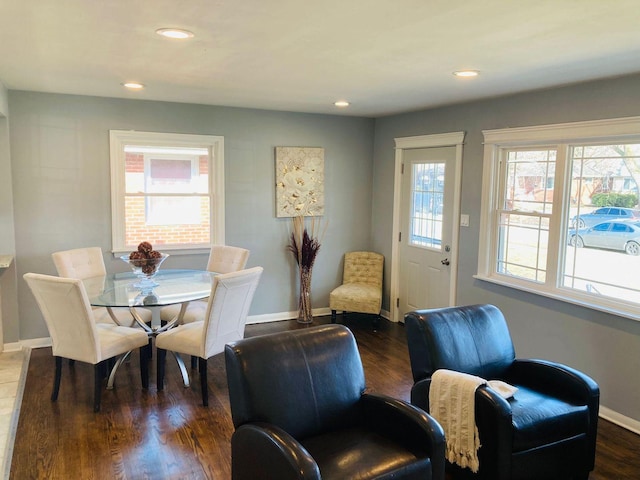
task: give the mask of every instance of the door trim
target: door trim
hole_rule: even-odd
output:
[[[399,244],[402,175],[403,154],[404,150],[422,148],[456,146],[456,155],[454,173],[454,202],[452,210],[451,253],[451,269],[449,291],[449,297],[455,303],[457,291],[457,271],[460,213],[462,166],[462,153],[465,131],[448,133],[394,138],[395,146],[394,191],[393,204],[393,226],[391,260],[390,315],[392,322],[404,321],[398,318],[398,310],[397,303],[399,284],[399,268],[398,264]]]

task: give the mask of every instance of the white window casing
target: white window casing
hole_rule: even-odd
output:
[[[210,243],[206,245],[173,245],[162,248],[174,254],[181,253],[208,253],[212,244],[224,244],[225,206],[224,181],[224,137],[220,136],[113,130],[112,130],[110,134],[111,196],[112,220],[112,251],[115,256],[129,252],[131,246],[125,245],[125,198],[127,194],[125,180],[125,146],[136,146],[137,152],[145,154],[168,150],[178,158],[187,151],[198,149],[208,155],[209,161],[208,169],[209,177],[208,193],[210,205]],[[181,148],[186,151],[181,153]]]
[[[566,240],[565,232],[568,228],[568,215],[570,204],[571,163],[567,156],[572,146],[581,145],[640,143],[640,117],[625,118],[489,130],[484,130],[484,149],[478,261],[478,268],[475,278],[549,297],[640,321],[640,295],[637,302],[596,295],[563,286],[562,279]],[[542,282],[535,282],[498,272],[497,268],[500,204],[504,199],[504,186],[500,184],[504,179],[501,168],[504,153],[509,149],[523,149],[528,148],[552,149],[557,150],[555,180],[553,195],[553,212],[550,216],[546,280]]]

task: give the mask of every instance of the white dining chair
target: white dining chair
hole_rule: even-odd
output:
[[[204,317],[199,321],[180,325],[157,335],[156,339],[157,357],[157,391],[163,390],[165,369],[166,351],[169,350],[177,354],[184,354],[199,358],[199,367],[203,404],[208,407],[207,361],[210,357],[223,352],[226,343],[243,338],[247,317],[258,282],[263,271],[262,266],[214,276],[211,292]]]
[[[101,280],[106,274],[106,269],[102,252],[101,247],[88,247],[56,252],[51,255],[59,277],[72,278],[88,281],[87,284],[99,285]],[[111,312],[115,317],[115,321],[106,307],[93,307],[96,322],[101,323],[115,323],[126,326],[133,326],[137,323],[127,308],[112,308]],[[148,310],[139,308],[137,312],[145,323],[150,323],[152,319],[152,312]]]
[[[23,275],[34,296],[46,323],[52,342],[52,352],[55,359],[55,375],[51,401],[55,402],[58,398],[62,369],[62,358],[94,364],[94,412],[100,411],[102,383],[107,360],[126,354],[136,348],[140,348],[140,368],[143,388],[148,388],[148,361],[143,361],[148,358],[149,340],[147,335],[142,329],[119,326],[114,323],[97,323],[82,281],[78,279],[31,273]]]
[[[244,269],[248,260],[250,254],[250,250],[239,247],[227,245],[212,245],[207,265],[207,271],[223,274],[238,271]],[[203,319],[206,312],[208,297],[198,301],[190,302],[183,316],[181,323],[186,324]],[[163,322],[169,322],[177,316],[180,310],[180,304],[163,307],[160,312],[160,317]]]

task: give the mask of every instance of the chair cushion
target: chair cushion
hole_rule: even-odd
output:
[[[225,350],[227,379],[233,422],[236,427],[245,423],[259,421],[273,424],[297,439],[308,438],[327,432],[357,425],[362,394],[366,387],[363,367],[353,334],[343,325],[322,325],[305,329],[262,335],[227,344]]]
[[[146,345],[148,344],[149,339],[147,333],[139,328],[131,328],[122,326],[118,326],[113,323],[111,325],[102,323],[96,325],[101,357],[97,361],[108,359]],[[72,355],[68,358],[75,358]]]
[[[222,273],[227,273],[239,271],[245,268],[250,252],[249,250],[243,248],[226,245],[213,245],[211,248],[207,266],[207,270],[211,272]]]
[[[379,314],[381,307],[382,293],[380,288],[370,284],[350,283],[339,286],[330,293],[330,310],[346,311],[364,313]]]
[[[431,463],[429,457],[419,458],[415,453],[408,450],[402,445],[365,428],[356,427],[326,433],[305,439],[300,442],[308,451],[317,463],[321,473],[323,480],[334,479],[373,479],[412,478],[431,479]]]
[[[104,262],[102,251],[100,247],[87,247],[51,253],[52,258],[59,276],[68,278],[87,279],[93,277],[104,277],[106,274],[106,268]]]
[[[438,369],[448,369],[473,375],[486,379],[500,379],[515,360],[515,352],[507,324],[502,312],[494,305],[472,305],[459,307],[450,307],[409,312],[405,317],[405,323],[412,373],[415,382],[428,378]]]
[[[127,308],[111,308],[120,325],[130,327],[134,327],[138,325]],[[115,324],[105,307],[96,307],[92,309],[95,321],[98,323]],[[138,313],[145,323],[150,323],[152,319],[152,314],[149,310],[141,308],[137,308]]]
[[[201,357],[203,354],[203,334],[204,322],[195,322],[189,324],[177,326],[165,332],[158,334],[156,338],[156,347],[184,354]]]
[[[181,322],[184,324],[192,323],[198,321],[203,321],[205,316],[208,303],[208,299],[204,299],[190,302]],[[162,308],[160,312],[160,317],[162,321],[170,322],[179,313],[181,308],[181,304],[174,304]]]
[[[343,274],[343,284],[353,283],[364,284],[370,284],[382,289],[384,256],[375,252],[347,252],[345,256]]]
[[[589,420],[589,413],[586,405],[574,405],[531,389],[521,385],[517,385],[518,390],[509,402],[513,413],[512,421],[514,429],[513,451],[518,452],[566,439],[581,434],[587,431]]]

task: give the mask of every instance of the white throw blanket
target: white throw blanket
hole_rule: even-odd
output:
[[[430,413],[440,424],[444,429],[446,441],[446,456],[448,461],[464,468],[470,468],[475,474],[479,468],[479,463],[477,452],[480,447],[480,443],[478,431],[475,421],[475,392],[478,386],[486,384],[486,380],[480,377],[443,369],[439,369],[434,372],[431,379],[429,402]]]

